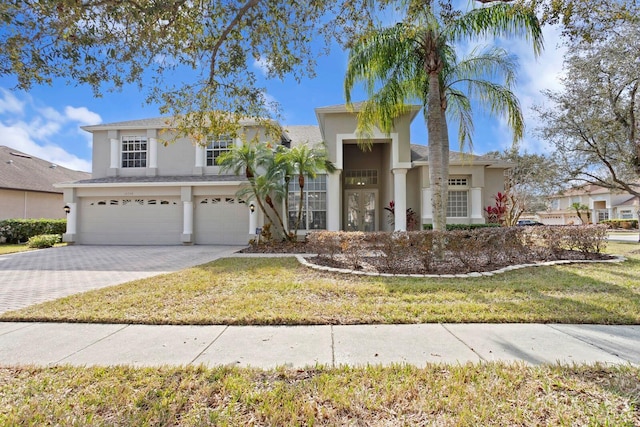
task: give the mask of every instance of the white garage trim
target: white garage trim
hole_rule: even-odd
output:
[[[249,239],[248,231],[249,227],[249,209],[247,204],[234,195],[226,196],[198,196],[194,197],[194,232],[196,244],[222,244],[245,245]]]
[[[81,198],[77,242],[83,244],[143,245],[181,244],[182,226],[182,204],[177,197],[95,197],[93,198]]]

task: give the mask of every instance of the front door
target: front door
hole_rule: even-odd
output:
[[[345,220],[344,222],[346,231],[358,231],[371,232],[377,230],[377,190],[371,190],[362,189],[358,190],[345,190]]]

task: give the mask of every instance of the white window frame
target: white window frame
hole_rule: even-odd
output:
[[[225,135],[215,137],[211,137],[208,144],[205,148],[205,165],[209,167],[212,166],[218,166],[216,162],[218,157],[224,153],[228,152],[234,145],[234,141],[232,137]]]
[[[327,230],[327,174],[318,174],[315,179],[307,177],[305,177],[304,200],[303,211],[299,231],[316,230]],[[289,211],[287,216],[289,223],[289,229],[293,230],[298,213],[299,191],[297,176],[289,182]],[[314,226],[314,219],[319,219],[321,226],[323,222],[324,227]],[[324,219],[320,219],[323,213]]]
[[[469,218],[469,177],[465,176],[453,176],[448,179],[448,195],[446,209],[446,216],[449,218]]]
[[[620,219],[634,219],[633,213],[634,212],[630,209],[619,210]]]
[[[467,218],[469,210],[469,194],[468,190],[448,190],[447,211],[447,218]]]
[[[146,136],[125,135],[121,137],[121,160],[120,164],[122,168],[147,168],[149,142]]]

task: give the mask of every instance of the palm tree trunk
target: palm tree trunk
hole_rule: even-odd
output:
[[[284,225],[282,217],[279,212],[274,205],[273,201],[271,197],[272,196],[267,195],[265,200],[266,202],[275,214],[283,231],[284,235],[287,240],[292,240],[290,233],[287,233],[285,227],[284,229]]]
[[[446,228],[446,217],[448,201],[448,192],[449,170],[449,160],[450,152],[448,132],[448,125],[446,117],[446,100],[443,100],[441,104],[442,126],[442,145],[441,149],[442,153],[441,166],[441,176],[443,184],[441,189],[443,208],[443,214],[445,223],[444,228]]]
[[[298,231],[301,220],[302,215],[302,211],[304,204],[304,191],[305,179],[303,174],[299,174],[298,180],[300,191],[300,195],[297,216],[296,221],[294,229],[295,229],[294,234],[295,235],[297,235],[297,231]]]
[[[443,194],[442,158],[443,150],[442,146],[443,142],[443,137],[442,133],[443,127],[442,119],[439,72],[429,72],[429,87],[427,109],[428,144],[429,166],[429,174],[432,197],[433,230],[437,231],[444,231],[446,226],[446,215],[442,198]]]

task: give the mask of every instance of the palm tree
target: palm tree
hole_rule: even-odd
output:
[[[319,172],[326,172],[333,173],[336,169],[332,162],[329,161],[325,147],[310,147],[306,144],[301,144],[294,147],[286,153],[286,163],[288,163],[298,178],[299,194],[299,201],[296,220],[294,225],[293,236],[297,234],[301,222],[304,203],[304,199],[305,177],[315,178]]]
[[[374,30],[360,37],[351,48],[345,83],[345,94],[347,103],[351,103],[351,92],[356,82],[363,82],[369,98],[359,115],[359,131],[366,135],[376,123],[383,131],[389,133],[393,126],[393,120],[410,108],[409,103],[417,100],[423,107],[428,131],[429,169],[432,194],[433,225],[435,230],[444,230],[446,223],[446,188],[448,177],[448,128],[446,114],[449,110],[449,101],[458,102],[460,125],[463,130],[471,130],[470,102],[463,92],[455,89],[452,84],[456,62],[453,43],[478,37],[523,35],[531,39],[535,54],[539,53],[542,47],[541,27],[534,13],[509,4],[497,4],[479,8],[441,22],[430,6],[421,8],[420,15],[408,23],[400,23],[392,27]],[[492,84],[487,80],[485,84],[474,85],[468,94],[480,96],[480,100],[489,106],[491,112],[505,111],[509,117],[509,123],[513,125],[519,123],[514,113],[521,118],[516,98],[512,96],[498,96],[495,92],[499,85]],[[482,76],[467,75],[467,83]],[[460,135],[463,140],[469,137],[470,132],[463,131]],[[522,134],[516,129],[514,137]]]
[[[217,160],[222,172],[231,170],[236,175],[244,174],[250,184],[240,189],[237,196],[247,200],[251,200],[255,199],[260,209],[270,223],[274,223],[265,206],[263,200],[266,202],[270,191],[277,189],[275,185],[265,193],[267,187],[264,182],[267,178],[274,181],[276,178],[273,173],[273,151],[265,142],[246,142],[241,145],[235,145],[228,151],[220,155]],[[261,168],[272,173],[260,175],[258,173]]]

